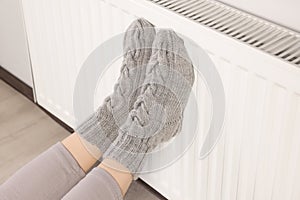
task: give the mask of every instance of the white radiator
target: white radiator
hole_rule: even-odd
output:
[[[209,112],[210,98],[203,84],[198,77],[194,89],[199,102],[200,121],[199,136],[197,141],[181,159],[171,166],[161,171],[142,176],[143,180],[169,199],[176,200],[254,200],[300,200],[300,71],[299,36],[295,33],[260,20],[212,1],[160,0],[149,1],[141,0],[23,0],[25,20],[33,69],[35,88],[38,103],[71,126],[75,125],[72,99],[75,81],[81,65],[92,51],[102,42],[123,31],[137,17],[144,17],[157,26],[171,28],[197,42],[208,54],[217,67],[224,84],[227,104],[224,132],[218,144],[209,156],[203,160],[198,160],[200,150],[199,145],[209,124]],[[104,78],[102,86],[99,90],[99,97],[104,97],[111,91],[115,80]],[[117,77],[119,68],[111,68],[108,74]],[[241,32],[230,27],[240,28]],[[238,23],[244,26],[238,27]]]

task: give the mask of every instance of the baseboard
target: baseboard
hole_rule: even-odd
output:
[[[0,79],[1,79],[8,84],[14,88],[26,97],[32,101],[34,101],[33,89],[25,83],[15,76],[9,72],[1,66],[0,67]]]

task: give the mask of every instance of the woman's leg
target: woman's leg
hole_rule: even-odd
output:
[[[1,200],[36,200],[34,199],[53,200],[60,199],[75,185],[84,177],[86,172],[96,163],[96,159],[87,152],[84,146],[83,146],[76,133],[74,133],[61,142],[57,143],[20,169],[4,183],[0,187],[0,194]]]
[[[120,199],[120,194],[124,195],[127,191],[131,183],[133,178],[132,174],[140,173],[143,168],[145,155],[153,150],[162,142],[168,141],[180,131],[183,117],[183,113],[194,79],[193,67],[188,57],[185,49],[183,40],[178,37],[174,31],[168,30],[161,30],[156,36],[153,46],[154,48],[147,70],[146,80],[149,78],[150,83],[145,86],[141,95],[135,103],[126,121],[119,130],[117,136],[103,155],[104,160],[98,168],[93,169],[91,174],[78,183],[62,200],[90,199],[91,200],[116,200]],[[170,76],[162,70],[164,65],[167,65],[171,70],[180,72],[182,77],[174,75]],[[176,87],[171,90],[164,86],[158,84],[154,84],[158,79],[165,85],[171,87],[173,83],[178,83],[182,90],[176,90]],[[161,125],[160,114],[163,110],[166,119],[165,123]],[[172,91],[176,92],[178,100],[175,95]],[[161,107],[155,106],[158,102]],[[158,77],[156,73],[162,73]]]
[[[118,184],[123,196],[125,196],[126,193],[133,180],[133,176],[129,170],[121,164],[114,160],[108,159],[106,159],[102,161],[102,163],[97,167],[104,170],[108,172],[114,179]]]
[[[128,189],[133,179],[131,173],[123,166],[119,163],[115,161],[111,160],[104,160],[99,166],[94,168],[90,173],[75,186],[72,189],[72,190],[65,195],[62,200],[80,200],[84,199],[95,200],[122,200]]]
[[[89,143],[84,143],[83,139],[76,133],[73,133],[73,134],[63,140],[62,143],[64,146],[71,154],[85,173],[87,173],[93,166],[102,155],[102,153],[96,150],[92,153],[90,152],[93,148],[92,146],[88,147],[89,151],[87,150],[86,145],[89,145]]]

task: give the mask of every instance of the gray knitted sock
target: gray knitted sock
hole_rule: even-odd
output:
[[[121,72],[118,82],[114,87],[114,91],[112,95],[108,96],[104,101],[103,105],[98,108],[96,112],[77,128],[76,131],[80,135],[84,142],[88,141],[87,149],[94,145],[100,152],[104,153],[111,143],[117,137],[118,129],[125,121],[131,109],[139,94],[140,89],[145,77],[146,66],[151,56],[151,47],[156,34],[153,25],[145,19],[138,19],[132,23],[126,31],[124,39],[124,57],[122,65]]]
[[[157,33],[154,43],[152,55],[148,65],[144,85],[142,88],[142,93],[138,98],[134,105],[134,109],[130,113],[126,121],[119,131],[119,135],[105,153],[103,157],[108,159],[112,159],[117,161],[129,169],[133,173],[141,172],[145,155],[153,150],[159,144],[167,141],[181,131],[183,112],[187,102],[194,80],[194,74],[193,67],[186,51],[183,40],[177,36],[175,32],[171,30],[162,30]]]

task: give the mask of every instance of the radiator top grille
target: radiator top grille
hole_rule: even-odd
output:
[[[297,33],[267,21],[215,1],[205,0],[148,0],[175,12],[183,16],[203,25],[218,31],[228,36],[250,45],[261,50],[299,67],[300,67],[300,35]]]

